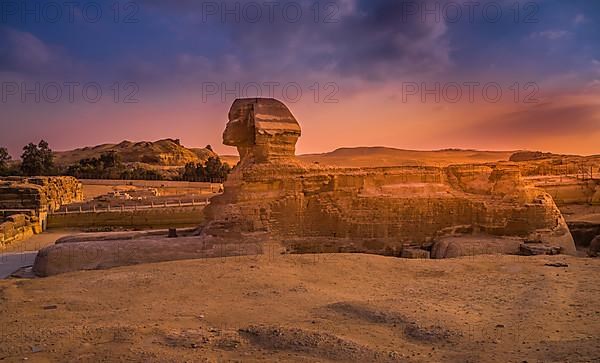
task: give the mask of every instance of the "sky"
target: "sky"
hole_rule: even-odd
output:
[[[222,145],[221,138],[230,105],[236,97],[274,97],[286,103],[303,128],[297,147],[297,153],[327,152],[339,147],[378,146],[423,150],[453,148],[496,150],[535,150],[587,155],[600,153],[600,2],[596,0],[549,0],[527,1],[504,0],[452,1],[446,0],[208,1],[196,0],[92,1],[0,1],[0,142],[17,158],[24,144],[45,139],[55,151],[105,143],[175,138],[188,147],[202,147],[210,143],[219,154],[236,154],[233,148]]]

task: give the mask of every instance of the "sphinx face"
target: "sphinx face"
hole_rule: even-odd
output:
[[[258,163],[293,158],[295,153],[295,144],[301,132],[299,124],[286,106],[280,101],[268,98],[251,98],[247,99],[237,99],[231,107],[228,117],[229,121],[223,134],[223,144],[237,147],[241,159],[252,157],[253,161]]]
[[[231,146],[244,146],[248,144],[251,140],[248,131],[248,127],[245,122],[241,119],[235,119],[229,121],[223,134],[223,144]]]
[[[246,102],[238,102],[244,100],[237,100],[232,106],[229,115],[229,120],[223,133],[223,144],[231,146],[250,146],[254,144],[254,128],[251,104]]]

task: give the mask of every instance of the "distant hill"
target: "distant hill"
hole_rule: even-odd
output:
[[[239,161],[239,156],[237,155],[219,155],[219,156],[221,160],[222,161],[228,164],[232,167],[234,167]]]
[[[449,149],[430,151],[426,151],[408,150],[385,147],[355,147],[351,148],[340,148],[328,153],[299,155],[300,159],[307,162],[317,162],[321,164],[345,167],[399,166],[445,166],[450,164],[467,163],[483,163],[501,161],[508,161],[514,151],[486,151],[455,149]]]
[[[557,162],[598,161],[599,156],[592,156],[586,157],[562,155],[532,151],[485,151],[465,149],[448,149],[429,151],[408,150],[385,147],[344,147],[330,152],[298,155],[298,158],[306,162],[343,167],[423,166],[446,166],[451,164],[472,163],[513,162],[525,162],[537,167],[538,163]],[[189,162],[204,162],[211,156],[218,156],[212,150],[205,148],[187,148],[181,145],[178,139],[164,139],[153,142],[136,142],[124,141],[118,144],[106,144],[55,153],[56,163],[60,166],[66,166],[76,163],[81,159],[99,157],[103,152],[115,151],[125,163],[145,164],[149,167],[162,169],[183,166]],[[220,155],[221,160],[233,167],[239,160],[238,155]]]
[[[346,147],[337,149],[331,152],[297,155],[300,160],[311,163],[343,167],[374,167],[397,166],[446,166],[451,164],[468,163],[484,163],[502,161],[507,161],[516,151],[484,151],[460,149],[448,149],[429,151],[408,150],[385,147]],[[239,157],[235,155],[220,155],[221,159],[233,166],[239,161]]]
[[[189,150],[196,155],[199,159],[200,160],[205,161],[211,156],[217,156],[217,154],[211,150],[206,148],[190,148],[187,150]],[[223,159],[220,155],[219,157],[220,157],[222,161]]]
[[[103,153],[110,152],[116,152],[123,163],[140,163],[158,166],[183,166],[189,162],[203,162],[207,160],[209,156],[216,156],[217,154],[210,150],[202,148],[189,149],[181,145],[179,140],[175,139],[164,139],[152,142],[147,141],[135,142],[126,141],[116,144],[106,144],[90,147],[86,147],[68,151],[55,152],[55,163],[60,166],[65,166],[74,164],[83,159],[98,157]]]
[[[517,152],[510,156],[509,160],[515,162],[529,161],[549,159],[555,157],[560,157],[561,155],[551,153],[547,152],[533,151],[521,151]]]
[[[403,166],[434,166],[443,167],[453,164],[478,164],[495,163],[517,165],[523,176],[533,176],[557,174],[580,174],[593,175],[597,178],[600,174],[600,155],[585,156],[552,154],[535,151],[484,151],[464,149],[448,149],[429,151],[408,150],[385,147],[346,147],[325,153],[297,155],[303,162],[342,167],[380,167]],[[238,162],[239,157],[232,155],[224,155],[220,158],[233,166]]]

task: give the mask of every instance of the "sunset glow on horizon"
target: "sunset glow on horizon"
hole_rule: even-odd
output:
[[[42,1],[32,2],[29,14],[18,2],[2,2],[0,26],[0,77],[2,81],[0,146],[5,146],[17,158],[24,144],[46,139],[54,150],[65,150],[106,143],[177,138],[187,147],[211,145],[219,154],[236,154],[236,150],[220,143],[229,107],[236,97],[273,97],[285,102],[303,127],[297,153],[327,152],[340,147],[383,146],[405,149],[428,150],[451,148],[491,150],[535,150],[584,155],[600,154],[600,38],[600,3],[582,0],[567,3],[556,0],[533,2],[485,1],[471,13],[461,1],[412,1],[408,2],[341,0],[332,2],[284,1],[271,15],[256,2],[253,8],[242,2],[204,2],[184,1],[168,4],[157,1],[114,3],[99,1],[92,7],[62,8],[60,17]],[[103,15],[94,17],[97,8]]]

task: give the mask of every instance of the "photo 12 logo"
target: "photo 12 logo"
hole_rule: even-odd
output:
[[[87,82],[85,83],[77,82],[3,82],[0,85],[0,99],[1,103],[51,103],[51,104],[63,102],[72,103],[82,101],[86,103],[97,103],[110,97],[110,100],[115,103],[122,103],[126,104],[139,103],[138,95],[139,91],[139,87],[137,83],[133,82],[115,82],[105,88],[98,82]]]
[[[506,18],[515,23],[538,23],[539,20],[537,16],[540,10],[540,5],[536,2],[520,2],[516,1],[512,2],[484,1],[424,1],[404,0],[400,2],[402,23],[415,19],[424,23],[440,23],[442,22],[451,24],[465,21],[471,24],[476,23],[480,18],[482,22],[489,23],[496,23],[501,21]]]
[[[104,19],[109,19],[115,23],[137,23],[140,21],[138,17],[140,8],[138,3],[132,1],[126,2],[88,2],[66,1],[62,2],[52,1],[0,1],[0,23],[7,23],[11,21],[23,24],[46,23],[56,23],[63,22],[68,24],[83,23],[96,23]]]
[[[315,103],[339,103],[338,95],[339,91],[339,86],[334,82],[328,82],[322,83],[316,82],[309,84],[302,85],[296,82],[248,82],[244,83],[236,82],[202,82],[202,102],[205,103],[212,101],[227,103],[239,98],[275,98],[283,100],[290,103],[297,103],[304,97],[309,97]]]
[[[402,103],[416,102],[427,103],[459,103],[465,101],[469,103],[485,102],[486,103],[498,103],[504,100],[508,97],[515,103],[534,104],[540,102],[538,97],[540,89],[536,82],[524,82],[526,83],[515,82],[508,86],[503,86],[497,82],[489,82],[485,83],[474,81],[468,81],[464,82],[445,82],[447,83],[435,82],[430,83],[424,82],[402,82]]]
[[[266,1],[262,2],[252,1],[231,2],[225,1],[206,1],[201,3],[201,21],[204,23],[215,21],[223,23],[247,23],[251,24],[256,23],[264,23],[273,24],[278,22],[293,23],[298,23],[305,19],[315,23],[336,23],[340,22],[340,8],[338,4],[332,1],[324,2],[315,1],[309,4],[305,2],[289,1]]]

